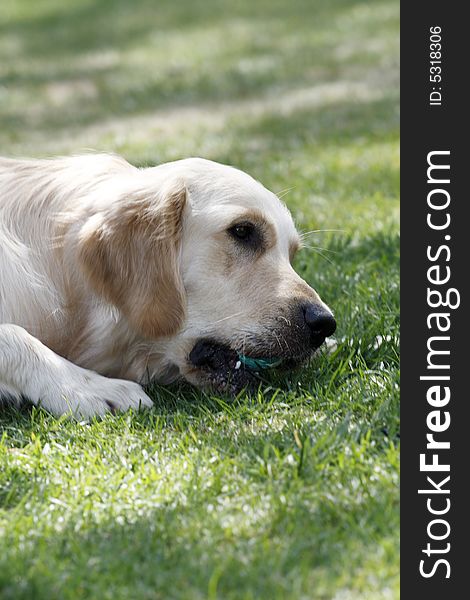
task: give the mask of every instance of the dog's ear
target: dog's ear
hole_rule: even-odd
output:
[[[182,233],[182,220],[186,199],[186,189],[182,181],[164,186],[158,193],[150,193],[144,190],[132,191],[113,201],[107,209],[92,216],[81,229],[79,239],[79,260],[95,291],[120,310],[135,330],[145,337],[156,338],[175,334],[182,325],[185,315],[185,293],[179,267],[179,255]]]

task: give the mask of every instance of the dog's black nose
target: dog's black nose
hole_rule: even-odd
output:
[[[303,307],[305,321],[310,330],[311,334],[316,337],[321,337],[325,338],[330,336],[336,331],[336,322],[332,314],[327,310],[317,304],[309,304]]]

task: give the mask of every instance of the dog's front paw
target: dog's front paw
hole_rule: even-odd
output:
[[[138,410],[145,407],[150,407],[154,404],[139,384],[131,381],[116,379],[110,379],[74,365],[65,371],[61,369],[59,374],[55,377],[43,380],[39,390],[37,384],[29,395],[33,403],[41,406],[57,416],[69,413],[78,418],[89,419],[95,416],[101,416],[109,412],[119,412],[131,409]]]
[[[106,380],[104,395],[102,399],[105,403],[108,411],[117,412],[121,412],[130,409],[138,410],[142,408],[148,408],[153,406],[153,402],[143,390],[140,385],[131,381],[114,379]]]
[[[137,383],[125,380],[107,378],[77,365],[56,354],[24,329],[16,325],[4,324],[0,326],[0,395],[5,395],[15,400],[26,398],[56,415],[71,414],[77,417],[86,419],[104,414],[109,411],[113,412],[152,406],[152,401]]]

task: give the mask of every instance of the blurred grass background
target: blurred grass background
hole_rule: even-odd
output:
[[[276,192],[290,190],[284,197],[302,231],[324,230],[311,235],[297,260],[297,269],[335,310],[338,322],[336,349],[322,355],[300,372],[267,382],[256,395],[232,401],[198,392],[184,385],[153,389],[157,408],[146,414],[115,416],[90,424],[59,422],[38,410],[0,408],[0,598],[100,598],[366,599],[398,598],[398,330],[398,189],[399,9],[397,1],[307,0],[176,1],[126,0],[2,0],[0,7],[0,154],[12,156],[46,156],[94,150],[118,152],[134,164],[145,165],[196,155],[241,167]]]

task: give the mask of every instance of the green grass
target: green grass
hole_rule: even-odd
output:
[[[398,598],[399,363],[398,212],[398,3],[393,1],[307,0],[180,1],[4,0],[0,5],[0,143],[2,154],[40,156],[92,149],[119,152],[140,166],[195,155],[237,165],[275,191],[290,190],[284,197],[302,231],[329,230],[310,235],[296,267],[334,309],[338,320],[335,349],[323,353],[302,371],[267,381],[256,394],[231,400],[201,393],[184,384],[151,390],[157,406],[148,413],[113,416],[88,424],[57,420],[37,409],[0,407],[0,599],[254,599],[375,600]]]

